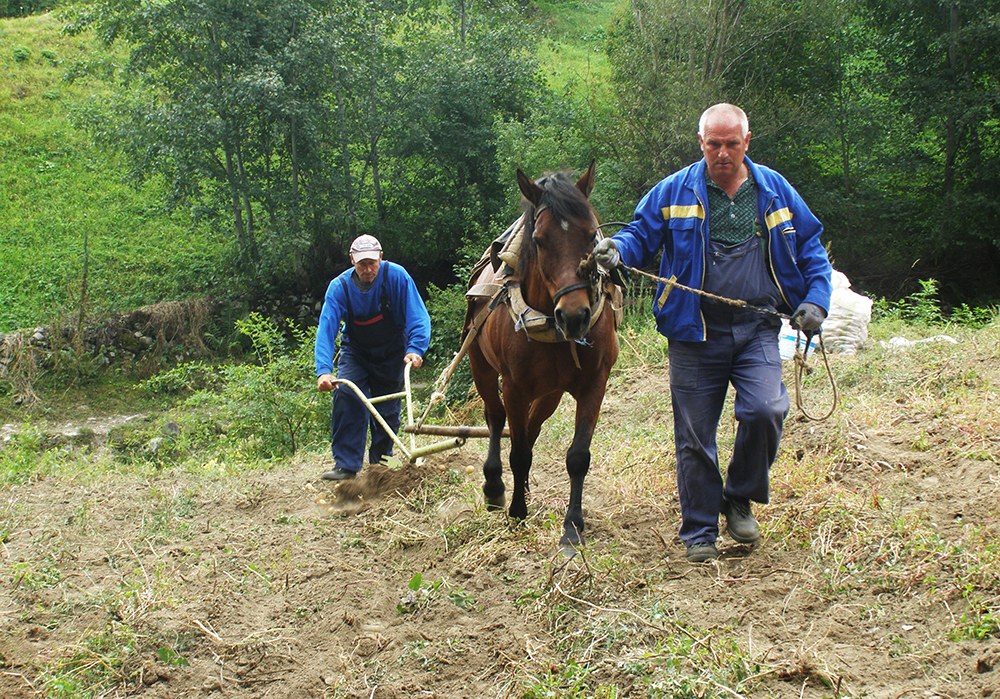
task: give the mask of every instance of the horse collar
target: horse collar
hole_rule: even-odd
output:
[[[524,331],[531,340],[551,343],[565,342],[567,341],[556,325],[552,316],[548,316],[527,305],[521,293],[520,281],[508,278],[504,282],[503,286],[506,291],[506,304],[516,331]],[[587,288],[591,296],[591,313],[590,328],[592,328],[600,316],[609,292],[605,285],[599,279],[592,285],[592,281],[584,280],[563,288],[553,297],[556,303],[560,296],[579,288]]]

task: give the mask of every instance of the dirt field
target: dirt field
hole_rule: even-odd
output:
[[[178,698],[459,697],[1000,697],[1000,566],[1000,473],[996,347],[983,346],[964,355],[961,367],[933,350],[911,358],[916,373],[901,383],[887,377],[881,388],[857,387],[866,359],[838,358],[834,368],[844,380],[844,406],[833,419],[818,424],[791,415],[772,482],[772,502],[756,509],[765,537],[753,552],[723,536],[718,563],[689,565],[679,542],[666,369],[651,366],[615,373],[607,400],[585,493],[588,545],[573,558],[557,550],[568,485],[561,457],[571,431],[571,405],[564,402],[535,452],[529,520],[519,526],[482,509],[479,441],[400,471],[368,466],[363,479],[338,487],[317,479],[330,462],[316,454],[248,473],[215,463],[160,471],[86,474],[86,450],[66,448],[67,470],[9,487],[0,503],[0,696]]]

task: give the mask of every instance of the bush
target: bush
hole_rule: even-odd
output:
[[[459,348],[466,310],[465,287],[461,284],[454,284],[441,290],[431,282],[428,286],[428,297],[427,306],[432,328],[430,345],[428,351],[428,360],[438,363],[448,363]]]
[[[20,63],[26,62],[30,59],[31,55],[30,50],[24,47],[15,47],[12,52],[15,62]]]
[[[876,299],[873,308],[873,320],[894,322],[923,327],[931,327],[952,324],[976,329],[989,325],[997,315],[997,309],[989,307],[984,308],[972,307],[964,304],[951,310],[950,314],[945,315],[938,298],[938,283],[935,279],[919,280],[921,289],[896,302],[892,302],[885,299]]]
[[[429,298],[427,304],[432,330],[428,357],[435,367],[442,369],[450,363],[461,344],[461,337],[466,311],[465,287],[460,283],[441,289],[430,283],[428,290]],[[472,384],[471,370],[467,359],[463,359],[449,381],[445,393],[448,404],[460,403],[467,400]]]
[[[178,394],[186,392],[192,393],[220,386],[220,371],[204,362],[195,362],[182,362],[168,370],[151,377],[140,384],[141,388],[154,394],[165,395]]]
[[[326,404],[315,389],[314,358],[315,329],[304,330],[293,325],[290,330],[295,347],[289,348],[277,325],[256,313],[251,313],[248,318],[236,322],[236,330],[250,339],[257,363],[230,365],[220,369],[221,385],[218,390],[205,389],[197,392],[187,401],[190,406],[203,406],[216,410],[227,423],[227,434],[245,444],[248,451],[265,458],[292,455],[310,438],[326,434]],[[183,374],[198,379],[200,373],[189,368]],[[164,381],[160,386],[166,388],[172,382]]]

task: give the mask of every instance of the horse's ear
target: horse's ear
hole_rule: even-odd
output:
[[[586,198],[589,198],[594,186],[595,172],[595,159],[592,159],[586,173],[580,178],[576,184],[577,189],[583,193]]]
[[[533,182],[519,167],[516,172],[519,188],[524,197],[533,205],[537,207],[541,201],[544,190]]]

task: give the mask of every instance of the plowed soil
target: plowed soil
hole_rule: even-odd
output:
[[[996,433],[969,435],[957,420],[900,402],[889,417],[866,420],[848,411],[820,424],[790,415],[773,482],[772,503],[756,508],[765,537],[753,550],[722,536],[718,563],[689,565],[676,534],[679,521],[667,411],[650,411],[669,396],[665,367],[613,377],[586,486],[587,545],[574,557],[557,549],[568,486],[561,458],[571,430],[571,403],[565,401],[536,452],[528,520],[517,524],[481,506],[482,441],[431,457],[422,466],[367,466],[358,480],[336,486],[317,477],[331,464],[324,455],[311,454],[258,471],[207,476],[190,467],[136,474],[48,475],[7,489],[0,509],[5,523],[0,589],[0,697],[39,697],[49,672],[93,683],[94,696],[276,698],[593,696],[599,686],[604,696],[931,697],[1000,697],[1000,647],[989,623],[980,638],[955,631],[998,602],[994,568],[966,578],[981,594],[971,596],[937,581],[958,579],[947,552],[969,538],[997,540],[1000,479]],[[677,644],[685,644],[687,685],[654,687],[646,676],[658,653],[671,658]],[[904,564],[896,539],[863,543],[865,531],[884,526],[903,538],[937,534],[921,565]],[[701,661],[710,666],[741,664],[742,685],[727,685],[701,670]],[[554,680],[587,667],[580,690]],[[995,370],[977,390],[996,395]],[[663,439],[635,437],[647,422]],[[837,506],[841,520],[823,515]],[[621,453],[641,456],[625,465]]]

